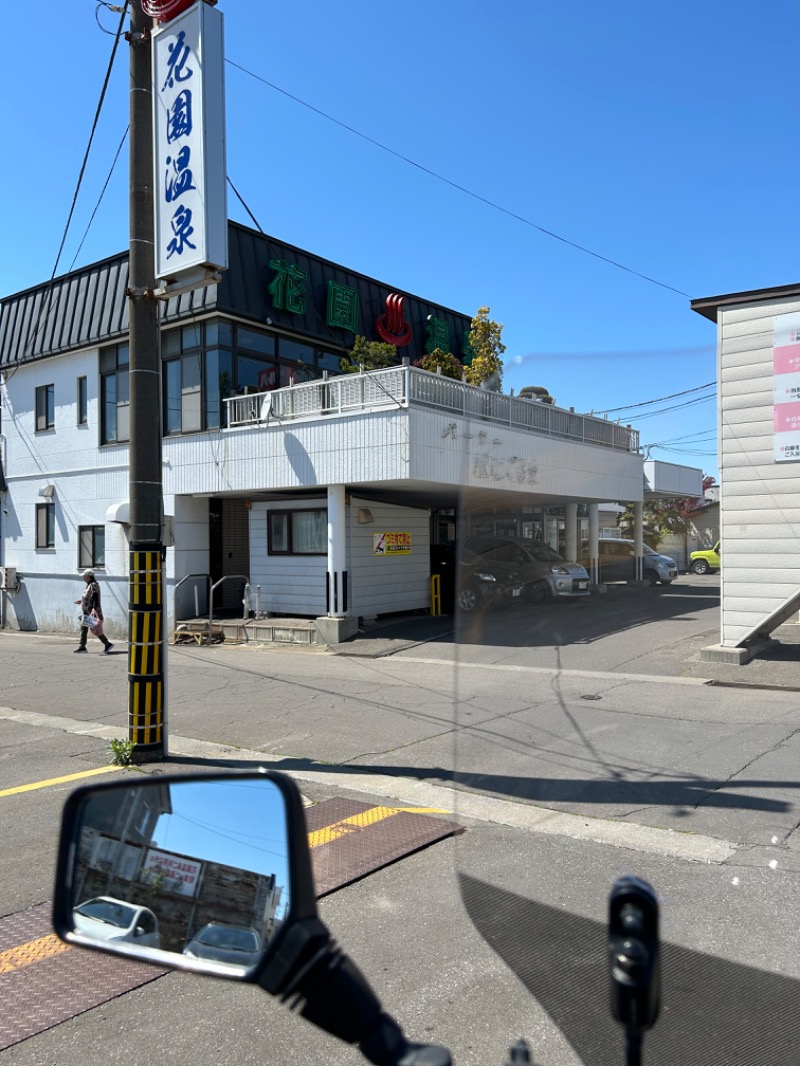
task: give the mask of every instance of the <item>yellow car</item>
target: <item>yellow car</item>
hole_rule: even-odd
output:
[[[721,541],[717,541],[713,548],[705,550],[695,551],[690,554],[690,571],[697,574],[705,574],[712,573],[719,570],[721,566]]]

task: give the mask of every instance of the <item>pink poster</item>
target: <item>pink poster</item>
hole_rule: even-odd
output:
[[[776,316],[773,326],[773,402],[774,458],[775,462],[796,461],[800,458],[800,313],[794,313]]]

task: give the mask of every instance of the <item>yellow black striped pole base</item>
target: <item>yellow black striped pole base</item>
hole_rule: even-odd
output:
[[[160,547],[131,545],[129,575],[129,692],[128,711],[129,739],[135,744],[137,759],[151,750],[156,756],[164,749],[164,677],[163,650],[162,556]]]

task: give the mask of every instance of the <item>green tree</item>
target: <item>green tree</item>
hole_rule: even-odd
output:
[[[503,326],[489,318],[490,307],[484,306],[479,308],[473,319],[469,336],[469,342],[474,353],[472,360],[466,368],[467,379],[470,384],[479,385],[485,382],[495,391],[501,391],[503,365],[502,356],[506,349],[501,339]]]
[[[347,358],[340,359],[340,368],[343,373],[350,373],[359,372],[361,365],[366,371],[386,368],[397,365],[399,361],[397,348],[392,344],[375,341],[368,341],[364,336],[356,335],[354,339],[354,345]]]
[[[704,496],[676,499],[666,498],[646,500],[643,505],[643,537],[646,544],[655,550],[664,538],[671,534],[683,535],[691,531],[694,519],[704,506]],[[632,537],[634,530],[633,504],[629,503],[619,518],[618,524],[624,535]],[[702,487],[704,493],[714,482],[714,478],[707,475],[703,477]]]
[[[453,354],[437,348],[430,353],[415,361],[413,365],[434,373],[440,369],[441,375],[460,381],[464,375],[465,367]]]
[[[668,499],[645,500],[643,507],[643,539],[648,546],[656,550],[663,539],[670,534],[686,534],[691,526],[691,518],[682,506],[684,501]],[[623,535],[633,537],[634,531],[633,503],[629,503],[619,518],[618,523]]]

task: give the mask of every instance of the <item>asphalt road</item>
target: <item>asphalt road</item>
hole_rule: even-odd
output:
[[[784,627],[774,659],[731,671],[699,662],[699,648],[717,640],[716,579],[687,578],[668,589],[616,590],[585,603],[498,612],[455,642],[451,622],[425,619],[368,631],[337,652],[220,647],[170,649],[170,735],[175,767],[268,764],[292,773],[311,802],[342,794],[376,802],[435,806],[456,813],[468,831],[380,871],[322,901],[322,915],[413,1037],[451,1045],[460,1064],[502,1063],[506,1042],[526,1034],[543,1066],[573,1066],[579,1060],[543,1010],[479,934],[458,900],[457,874],[463,873],[601,926],[612,879],[630,871],[650,879],[661,895],[664,939],[726,961],[798,977],[798,760],[800,665],[793,627]],[[78,782],[58,779],[106,768],[108,738],[126,735],[126,655],[71,656],[72,638],[5,633],[0,635],[0,834],[0,917],[51,899],[54,850],[62,798]],[[140,1064],[164,1054],[173,1063],[356,1063],[360,1057],[307,1026],[259,991],[227,982],[170,974],[0,1052],[0,1066]],[[708,1008],[733,1033],[738,1021],[723,1010],[729,971],[711,969],[708,984],[717,991]],[[608,1027],[604,993],[578,999],[579,1012],[598,1035]],[[624,1061],[603,1049],[588,1062]],[[97,780],[137,773],[114,769]],[[481,924],[486,937],[497,940],[498,929]],[[658,1029],[650,1043],[658,1063]]]

